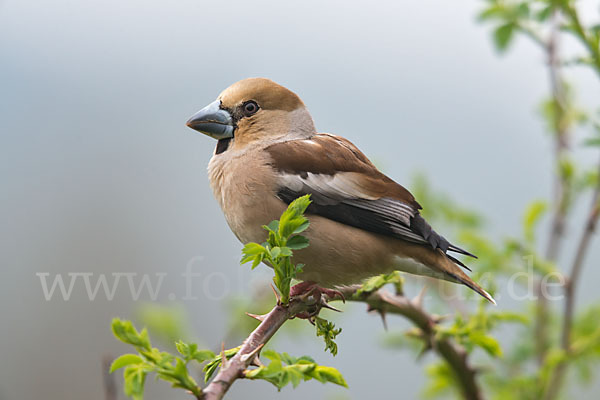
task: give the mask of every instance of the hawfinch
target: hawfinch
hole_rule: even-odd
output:
[[[448,252],[475,257],[470,253],[452,244],[433,230],[419,213],[421,207],[409,191],[379,171],[367,157],[346,138],[326,133],[317,133],[312,117],[297,94],[265,78],[251,78],[237,82],[222,92],[216,100],[188,119],[187,126],[218,140],[214,154],[208,165],[210,185],[232,231],[242,243],[263,242],[267,236],[262,226],[279,217],[289,203],[302,195],[311,194],[312,203],[306,211],[311,226],[303,234],[310,240],[310,247],[294,252],[294,260],[305,265],[299,278],[325,288],[354,284],[372,276],[397,270],[432,277],[466,285],[494,304],[493,298],[460,269],[467,267]]]

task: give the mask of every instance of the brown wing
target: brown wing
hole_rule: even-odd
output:
[[[435,232],[419,213],[421,207],[409,191],[379,171],[362,152],[346,139],[328,134],[318,134],[309,139],[295,140],[270,145],[266,150],[270,155],[273,168],[279,172],[278,181],[278,197],[288,204],[299,196],[310,193],[313,202],[307,211],[345,224],[369,231],[441,249],[445,252],[449,250],[469,255],[471,254],[451,244],[444,238]]]
[[[282,172],[297,175],[304,177],[309,173],[329,177],[348,174],[351,179],[356,179],[356,183],[361,189],[362,195],[371,198],[389,197],[408,205],[416,210],[422,209],[421,207],[409,191],[379,171],[363,153],[347,139],[329,134],[318,134],[307,140],[296,140],[274,144],[267,149],[273,160],[274,167]]]

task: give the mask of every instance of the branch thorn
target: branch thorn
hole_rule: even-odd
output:
[[[258,315],[246,312],[245,313],[246,315],[257,320],[261,322],[263,322],[266,317],[266,315]]]
[[[222,370],[226,368],[227,368],[227,359],[225,355],[225,349],[224,342],[222,342],[221,345],[221,368]]]
[[[420,308],[422,307],[424,296],[427,290],[427,286],[423,286],[423,287],[417,296],[411,300],[411,302],[415,307]]]
[[[281,299],[279,294],[275,288],[272,283],[270,285],[271,289],[272,289],[277,301],[277,304],[279,304],[281,303]]]
[[[248,353],[241,356],[241,361],[245,363],[249,362],[247,361],[249,360],[253,360],[264,346],[264,343],[262,343],[255,348],[255,349]]]
[[[433,348],[431,342],[425,339],[423,347],[417,356],[416,360],[421,360],[425,354]]]
[[[332,310],[338,312],[342,312],[342,310],[336,308],[328,304],[327,301],[323,300],[322,300],[320,304],[321,307],[324,308]]]
[[[440,315],[435,314],[431,316],[431,318],[435,324],[438,324],[443,321],[447,320],[453,316],[449,314],[441,315]]]
[[[377,310],[377,312],[381,318],[383,326],[385,331],[388,331],[388,328],[386,316],[386,312],[383,310]]]

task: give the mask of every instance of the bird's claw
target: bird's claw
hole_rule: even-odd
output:
[[[309,282],[302,282],[292,287],[290,292],[290,296],[298,299],[303,302],[309,303],[311,307],[307,311],[296,314],[296,318],[307,319],[312,324],[314,325],[314,317],[317,316],[322,308],[326,308],[338,312],[342,311],[328,304],[328,301],[339,297],[345,304],[345,296],[338,290],[319,287],[316,283],[308,281]]]
[[[345,297],[341,291],[333,289],[323,288],[319,286],[314,282],[310,281],[306,281],[295,285],[291,287],[290,294],[291,297],[298,297],[303,301],[308,299],[313,294],[317,300],[321,298],[324,294],[328,299],[328,300],[332,300],[338,297],[345,303]]]

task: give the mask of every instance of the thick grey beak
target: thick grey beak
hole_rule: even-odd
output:
[[[187,121],[186,125],[191,128],[214,138],[218,140],[223,139],[232,138],[234,129],[232,118],[229,112],[220,108],[220,100],[216,100],[196,113]]]

